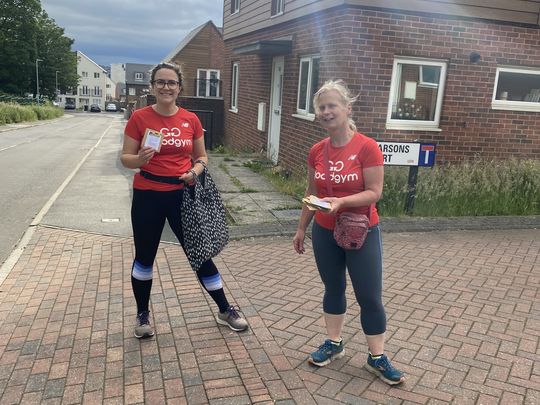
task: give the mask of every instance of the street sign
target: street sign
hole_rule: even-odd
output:
[[[400,142],[382,142],[377,142],[384,158],[384,165],[407,166],[419,166],[430,167],[434,165],[435,159],[435,144],[410,143]]]
[[[405,212],[410,214],[414,204],[419,166],[424,167],[433,167],[435,162],[436,145],[432,144],[395,142],[382,142],[377,142],[384,158],[384,165],[406,166],[410,166],[409,171]]]
[[[430,167],[434,166],[435,158],[435,144],[421,144],[420,146],[419,165],[418,163],[419,166]]]

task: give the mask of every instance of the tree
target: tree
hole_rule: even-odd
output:
[[[56,71],[58,71],[58,86],[63,94],[67,88],[76,88],[78,83],[77,66],[77,62],[76,53],[71,51],[71,47],[74,41],[70,38],[64,36],[64,29],[57,26],[53,19],[50,19],[45,11],[41,11],[38,21],[37,43],[39,44],[39,58],[43,60],[40,64],[40,92],[52,99],[56,97]]]
[[[67,88],[77,88],[78,78],[76,70],[76,54],[70,50],[74,41],[64,35],[64,29],[57,26],[54,20],[50,18],[42,8],[39,0],[0,0],[0,91],[20,95],[36,92],[36,58],[42,60],[39,64],[39,81],[40,93],[51,98],[55,97],[56,77],[56,71],[59,71],[58,76],[59,88],[63,90]]]
[[[32,82],[32,74],[36,75],[33,67],[36,57],[36,39],[37,29],[36,18],[41,10],[41,6],[39,0],[1,0],[0,5],[0,90],[21,95],[29,91],[33,81],[35,86],[35,78]]]

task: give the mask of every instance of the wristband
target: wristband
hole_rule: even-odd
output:
[[[206,161],[205,163],[203,160],[199,159],[195,161],[194,164],[199,163],[205,167],[207,167]]]

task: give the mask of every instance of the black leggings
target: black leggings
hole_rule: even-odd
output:
[[[386,318],[382,298],[382,249],[379,225],[370,228],[366,241],[362,248],[358,250],[345,250],[337,245],[332,231],[322,227],[315,222],[312,231],[312,242],[315,258],[320,275],[325,287],[323,302],[323,308],[325,313],[338,315],[345,314],[347,306],[345,293],[346,287],[345,269],[347,268],[357,301],[361,309],[361,324],[365,335],[376,335],[386,332]]]
[[[184,243],[183,236],[180,213],[180,204],[182,197],[183,189],[164,192],[148,190],[142,190],[134,189],[131,213],[132,224],[136,253],[135,260],[145,266],[152,266],[156,256],[165,222],[167,220],[172,230],[183,248]],[[202,265],[200,271],[205,274],[209,267],[215,268],[211,259]]]
[[[135,258],[134,267],[143,268],[146,273],[144,277],[137,277],[132,271],[132,282],[138,307],[138,311],[147,310],[152,278],[152,267],[156,256],[166,219],[184,250],[184,244],[180,213],[180,205],[182,198],[183,189],[165,192],[134,189],[131,213],[131,217],[135,248]],[[203,264],[197,272],[197,276],[202,285],[215,301],[222,313],[229,307],[222,288],[219,272],[211,258]]]

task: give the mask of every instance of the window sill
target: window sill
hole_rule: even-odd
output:
[[[315,116],[313,115],[308,115],[296,114],[292,114],[292,117],[304,120],[313,122],[315,120]]]
[[[236,114],[238,113],[238,109],[236,108],[233,109],[232,107],[230,110],[229,108],[229,112],[235,113]]]
[[[540,112],[540,103],[536,102],[528,102],[512,101],[508,102],[496,100],[492,102],[491,108],[495,110],[508,110],[515,111],[536,112]]]
[[[420,124],[412,122],[402,123],[396,123],[394,122],[390,123],[386,122],[386,129],[397,130],[425,131],[439,132],[443,131],[437,126],[433,125]]]

